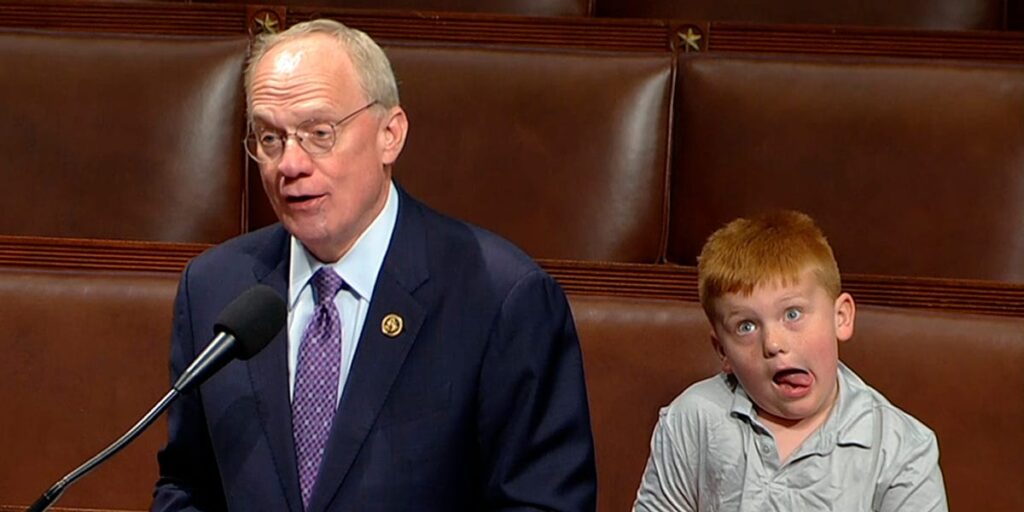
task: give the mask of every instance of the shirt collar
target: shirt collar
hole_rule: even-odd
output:
[[[840,392],[833,416],[825,426],[834,429],[837,444],[854,444],[870,448],[874,439],[874,422],[878,420],[874,412],[874,400],[869,387],[850,369],[840,362],[839,367],[839,380]]]
[[[733,395],[733,399],[731,407],[731,413],[745,419],[751,424],[757,424],[756,417],[756,408],[753,402],[739,383],[735,376],[723,373],[720,375],[727,381],[727,385],[732,389]]]
[[[338,261],[326,264],[319,261],[293,236],[290,237],[289,302],[289,309],[293,308],[309,283],[310,278],[321,267],[326,265],[332,267],[359,298],[370,300],[397,221],[399,199],[395,185],[391,181],[387,198],[383,209],[360,236],[349,250]]]
[[[801,452],[810,451],[828,455],[837,445],[858,445],[870,448],[873,440],[874,420],[871,396],[865,383],[840,361],[838,367],[838,395],[836,403],[825,422],[805,442]],[[756,418],[756,407],[743,388],[733,377],[724,374],[733,390],[733,400],[730,413],[746,420],[749,425],[760,425]]]

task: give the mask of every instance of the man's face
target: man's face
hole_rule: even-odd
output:
[[[383,208],[388,194],[391,168],[404,143],[407,119],[399,106],[382,113],[379,106],[358,114],[346,122],[335,127],[336,141],[332,149],[324,155],[311,155],[300,146],[296,137],[288,137],[282,154],[274,161],[260,162],[262,182],[275,212],[287,230],[321,261],[335,261],[343,255]],[[254,127],[276,129],[294,133],[297,126],[312,119],[333,123],[356,111],[377,98],[367,98],[360,85],[351,60],[331,37],[321,34],[314,35],[280,44],[267,53],[254,70],[249,102]]]
[[[758,408],[759,417],[778,424],[792,426],[807,421],[814,424],[823,422],[837,396],[838,341],[845,341],[853,335],[854,304],[849,294],[843,293],[833,302],[812,271],[808,269],[803,272],[795,283],[785,286],[776,281],[760,285],[748,296],[728,293],[715,301],[712,340],[714,346],[722,358],[724,371],[734,374]]]

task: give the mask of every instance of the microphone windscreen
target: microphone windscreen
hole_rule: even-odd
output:
[[[222,311],[215,324],[215,331],[219,333],[223,332],[233,335],[237,342],[236,352],[235,356],[244,360],[249,359],[265,347],[285,325],[287,316],[286,304],[274,289],[265,285],[257,285],[248,289],[233,301]]]

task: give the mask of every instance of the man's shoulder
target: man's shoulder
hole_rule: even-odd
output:
[[[537,273],[546,276],[537,263],[518,246],[498,234],[469,222],[455,218],[438,211],[408,195],[404,198],[408,203],[408,207],[416,211],[424,224],[427,249],[435,270],[439,269],[446,270],[454,269],[460,272],[481,271],[495,278],[505,277],[516,281],[529,274]]]
[[[274,224],[235,237],[210,248],[194,258],[190,264],[191,271],[204,274],[211,273],[217,275],[231,269],[236,269],[240,267],[250,268],[257,263],[273,263],[266,260],[282,255],[289,236],[280,224]]]

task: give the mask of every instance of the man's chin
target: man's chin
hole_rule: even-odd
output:
[[[327,231],[325,227],[301,221],[292,216],[287,216],[282,218],[282,223],[286,230],[299,241],[308,248],[317,247],[326,243],[327,239]]]

